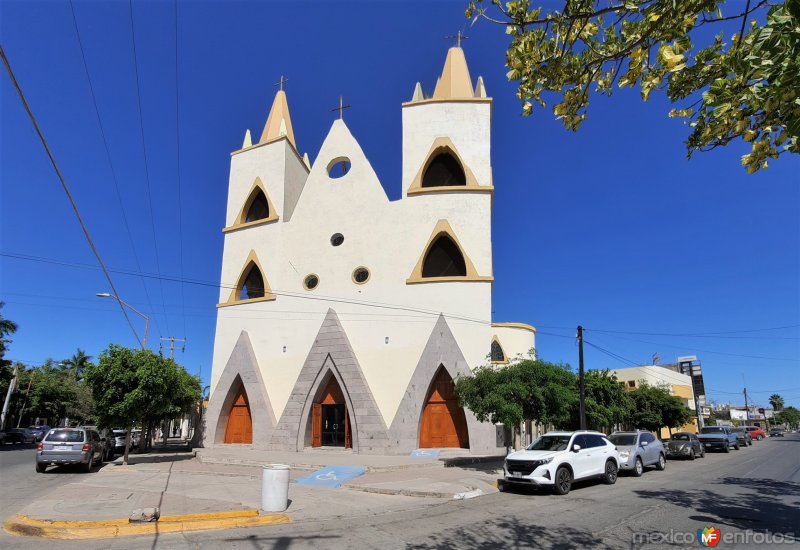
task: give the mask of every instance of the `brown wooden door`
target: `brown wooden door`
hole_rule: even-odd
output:
[[[423,410],[420,431],[420,448],[440,448],[445,447],[468,448],[468,436],[464,411],[458,404],[458,401],[454,393],[454,383],[443,367],[437,375]]]
[[[349,413],[345,407],[345,448],[352,448],[351,428],[349,418]]]
[[[224,442],[235,444],[252,444],[252,421],[246,396],[243,387],[237,395],[231,408],[226,427]]]
[[[319,402],[312,404],[312,447],[322,447],[322,406]]]

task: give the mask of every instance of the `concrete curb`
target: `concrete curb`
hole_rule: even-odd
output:
[[[54,521],[34,519],[23,515],[17,515],[9,519],[4,525],[4,530],[12,535],[66,540],[101,539],[132,536],[210,530],[215,530],[285,524],[292,523],[291,518],[285,514],[260,515],[258,510],[237,511],[207,514],[197,514],[177,516],[162,516],[157,522],[131,523],[126,519],[101,521]]]
[[[440,460],[429,462],[421,462],[417,464],[405,464],[386,466],[364,466],[366,473],[382,473],[395,471],[437,468],[442,468],[456,465],[450,464]],[[214,457],[206,456],[202,453],[198,453],[195,458],[204,464],[222,464],[252,466],[261,467],[273,463],[273,461],[264,461],[243,459],[224,457]],[[293,469],[307,471],[315,471],[325,467],[323,464],[314,464],[290,463],[289,466]],[[469,463],[481,462],[477,460]]]

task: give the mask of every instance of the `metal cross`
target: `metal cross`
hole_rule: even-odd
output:
[[[448,39],[455,39],[458,47],[459,47],[460,49],[462,40],[466,40],[470,38],[466,36],[460,31],[458,31],[457,35],[446,36],[445,38]]]
[[[279,90],[283,90],[283,87],[284,83],[288,82],[290,80],[283,77],[285,76],[281,75],[279,82],[275,83],[274,86],[279,86]]]
[[[331,109],[331,112],[335,111],[339,111],[339,118],[343,120],[343,110],[352,106],[350,105],[344,105],[342,96],[340,96],[340,98],[339,107],[338,107]]]

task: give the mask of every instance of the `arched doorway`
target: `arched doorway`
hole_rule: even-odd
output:
[[[458,400],[455,394],[453,380],[444,368],[440,367],[429,391],[422,414],[419,443],[419,448],[469,448],[469,442],[466,418],[463,410],[459,405]]]
[[[312,404],[312,447],[335,447],[352,448],[352,440],[349,415],[343,393],[335,377],[331,375],[326,387],[319,399]]]
[[[224,439],[224,443],[229,444],[252,444],[252,420],[246,394],[242,386],[238,391],[235,398],[227,421]]]

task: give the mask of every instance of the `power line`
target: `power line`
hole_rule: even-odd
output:
[[[637,367],[641,365],[636,362],[621,356],[603,348],[592,343],[584,339],[584,343],[621,362],[630,364]]]
[[[136,92],[143,157],[146,183],[146,192],[148,203],[155,256],[157,273],[161,274],[159,254],[156,235],[154,217],[148,162],[144,128],[143,123],[143,113],[141,99],[137,53],[136,46],[134,21],[132,4],[132,0],[129,0],[129,8],[134,67],[136,84],[135,88]],[[169,328],[169,321],[166,312],[163,288],[163,283],[159,279],[159,288],[167,332],[171,332]]]
[[[73,23],[80,50],[82,60],[94,107],[97,120],[112,178],[122,217],[124,227],[130,243],[136,265],[138,271],[141,271],[141,265],[132,235],[122,199],[117,177],[113,164],[106,136],[102,122],[95,93],[89,71],[88,66],[76,17],[73,0],[70,0],[70,5]],[[151,300],[151,298],[143,277],[140,277],[150,311],[154,311]],[[156,321],[156,330],[160,332],[157,320]]]
[[[65,193],[71,205],[75,215],[83,231],[85,237],[103,272],[114,295],[119,295],[108,271],[105,266],[97,249],[82,218],[70,191],[38,124],[32,112],[17,80],[15,76],[2,46],[0,44],[0,55],[14,87],[18,94],[51,163]],[[117,300],[121,311],[137,341],[141,345],[141,341],[138,336],[127,313],[122,305],[121,301]]]
[[[657,336],[680,337],[705,338],[724,338],[739,339],[743,338],[764,339],[779,339],[796,340],[800,338],[794,337],[764,336],[761,337],[757,336],[748,337],[744,336],[724,336],[730,334],[734,334],[760,332],[800,327],[800,324],[775,327],[720,332],[698,333],[671,333],[649,332],[640,332],[596,329],[585,329],[595,332],[611,334],[619,334]]]
[[[182,196],[180,143],[180,119],[179,96],[178,41],[178,1],[174,0],[175,40],[175,93],[176,115],[176,157],[177,179],[178,201],[178,221],[179,239],[180,277],[183,278],[184,274],[183,240],[182,227]],[[181,307],[184,338],[186,335],[185,300],[183,283],[179,284],[181,300]]]

